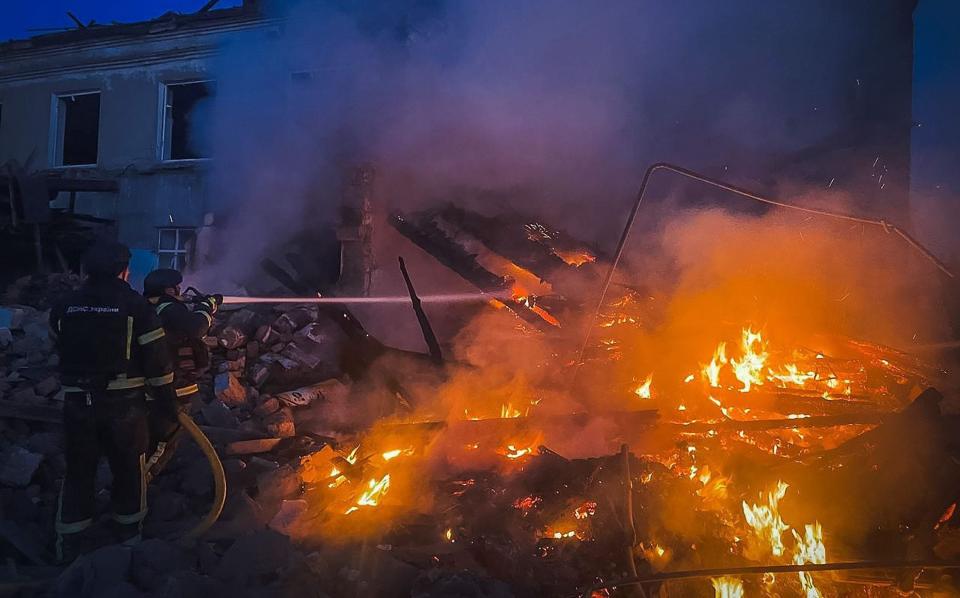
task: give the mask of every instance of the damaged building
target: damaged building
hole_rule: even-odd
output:
[[[757,22],[723,18],[678,62],[707,57],[711,72],[696,80],[659,72],[651,104],[677,104],[704,95],[718,110],[650,125],[647,152],[620,175],[644,180],[626,228],[629,203],[572,164],[595,153],[607,167],[620,143],[563,147],[574,175],[551,187],[538,170],[546,207],[530,185],[508,185],[497,175],[543,167],[518,155],[558,137],[505,125],[500,137],[471,136],[485,125],[550,110],[536,93],[507,93],[530,73],[501,82],[498,44],[482,44],[477,95],[493,88],[495,119],[470,118],[490,106],[468,100],[453,109],[449,130],[431,120],[434,95],[384,104],[378,78],[428,45],[433,29],[389,11],[346,23],[351,35],[390,38],[373,61],[329,63],[361,54],[347,35],[344,54],[317,52],[315,29],[266,15],[260,2],[219,10],[213,0],[196,12],[125,25],[90,25],[0,46],[0,244],[7,278],[42,268],[55,273],[19,278],[0,302],[0,594],[90,596],[694,597],[793,596],[841,598],[960,595],[960,387],[956,333],[951,338],[943,293],[953,273],[899,226],[908,209],[913,0],[815,1],[817,18],[800,26],[762,0],[700,5],[757,12]],[[94,379],[73,376],[66,345],[97,338],[105,326],[49,326],[51,303],[81,278],[71,273],[84,247],[97,236],[114,236],[134,247],[137,268],[178,267],[214,288],[226,271],[247,273],[249,284],[185,292],[178,310],[200,309],[204,328],[174,354],[176,375],[114,378],[125,404],[145,398],[127,384],[176,385],[180,436],[160,436],[151,458],[140,452],[139,536],[119,544],[108,532],[117,497],[105,467],[90,479],[94,507],[80,522],[63,521],[71,411],[101,409]],[[574,43],[558,33],[593,23],[574,0],[562,27],[539,17],[562,12],[564,2],[545,0],[513,22],[494,11],[494,31],[513,39],[535,20],[549,60]],[[793,97],[817,78],[819,64],[780,38],[829,47],[832,36],[851,51],[838,60],[839,85]],[[163,346],[172,326],[135,333],[134,318],[112,318],[119,332],[95,347]],[[409,111],[414,122],[384,135],[401,149],[371,157],[361,142]],[[409,185],[412,164],[461,176],[474,160],[483,166],[447,185]],[[578,211],[551,194],[578,176],[590,185]],[[818,209],[778,202],[793,184],[815,191]],[[615,9],[597,26],[604,51],[612,30],[636,37]],[[211,124],[226,113],[232,148],[209,143]],[[90,543],[71,560],[54,537],[73,534]],[[415,90],[478,74],[440,70],[438,79],[416,79]],[[514,151],[469,151],[463,140],[503,141]],[[468,119],[468,135],[433,144],[407,138],[457,132]],[[585,99],[561,67],[557,94]],[[593,216],[622,239],[582,233]],[[121,312],[70,301],[65,313]],[[765,104],[778,108],[753,119],[729,116]],[[736,36],[724,54],[707,43]],[[642,173],[659,159],[654,184]],[[505,43],[508,67],[521,54]],[[286,54],[289,38],[308,42]],[[871,218],[836,213],[841,205]],[[785,143],[757,143],[787,133]]]
[[[22,224],[29,232],[19,245],[11,241],[5,247],[27,252],[26,268],[34,266],[32,227],[39,225],[44,265],[55,268],[64,262],[76,269],[76,247],[59,247],[60,239],[43,234],[67,215],[77,215],[79,223],[111,227],[119,240],[140,251],[140,258],[165,267],[184,268],[193,256],[198,232],[213,222],[207,195],[211,152],[204,142],[204,131],[211,118],[217,89],[211,67],[219,48],[234,38],[277,35],[276,25],[264,19],[250,6],[183,15],[170,13],[142,23],[87,26],[0,45],[0,99],[2,122],[0,126],[0,162],[3,166],[5,236]]]

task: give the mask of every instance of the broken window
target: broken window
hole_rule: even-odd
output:
[[[158,268],[170,268],[180,270],[184,269],[189,263],[193,253],[196,236],[196,230],[192,228],[160,228],[159,232],[158,245]]]
[[[100,92],[86,92],[80,93],[57,95],[55,103],[56,121],[56,135],[54,141],[53,163],[57,166],[95,166],[98,160],[100,105]]]
[[[215,84],[211,81],[196,81],[190,82],[165,84],[163,88],[163,114],[161,138],[161,160],[180,160],[208,158],[209,154],[205,142],[207,130],[210,119],[210,104],[215,91]]]

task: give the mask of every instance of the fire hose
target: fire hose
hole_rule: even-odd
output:
[[[226,482],[225,473],[221,462],[211,442],[188,414],[180,412],[177,417],[180,426],[193,439],[205,456],[209,464],[214,483],[214,495],[210,510],[196,525],[182,536],[181,541],[188,542],[196,539],[208,530],[217,520],[222,512],[226,497]],[[148,481],[158,473],[152,469],[162,455],[166,447],[166,442],[159,442],[158,448],[149,460],[147,471]]]
[[[207,459],[210,466],[214,482],[214,496],[211,507],[205,517],[200,521],[182,537],[182,541],[189,542],[197,538],[207,531],[217,520],[222,512],[226,497],[226,482],[225,473],[221,462],[211,442],[195,423],[190,416],[184,413],[178,413],[178,421],[197,444]]]

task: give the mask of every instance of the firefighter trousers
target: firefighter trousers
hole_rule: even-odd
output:
[[[149,441],[149,432],[144,389],[65,393],[63,416],[64,423],[66,471],[59,499],[56,527],[58,538],[83,531],[92,525],[95,517],[95,481],[100,458],[106,456],[112,476],[111,496],[113,509],[113,519],[122,526],[138,530],[146,513],[146,486],[144,474],[145,456]]]

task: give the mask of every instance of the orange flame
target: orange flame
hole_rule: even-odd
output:
[[[785,552],[781,534],[790,528],[783,521],[779,513],[779,502],[784,497],[789,485],[779,480],[774,489],[766,493],[766,504],[760,504],[748,505],[744,500],[742,504],[743,512],[747,522],[753,530],[758,539],[765,543],[769,543],[771,552],[775,556],[780,556]]]
[[[715,591],[715,598],[743,598],[744,592],[742,580],[734,577],[725,576],[717,578],[711,578],[711,582]]]
[[[653,374],[652,373],[647,376],[645,380],[634,392],[636,395],[642,399],[650,399],[652,395],[651,387]]]
[[[746,327],[742,332],[741,340],[742,357],[739,361],[731,358],[730,363],[736,377],[743,385],[740,392],[750,392],[752,385],[763,386],[764,380],[762,375],[767,358],[766,343],[761,334]]]
[[[719,376],[722,366],[728,362],[726,355],[726,342],[720,342],[715,351],[710,364],[702,366],[702,373],[711,387],[719,388]]]
[[[355,511],[360,507],[376,507],[389,489],[390,485],[390,474],[385,474],[380,480],[370,479],[368,482],[368,487],[360,496],[356,502],[356,506],[350,507],[346,512],[347,515]]]

